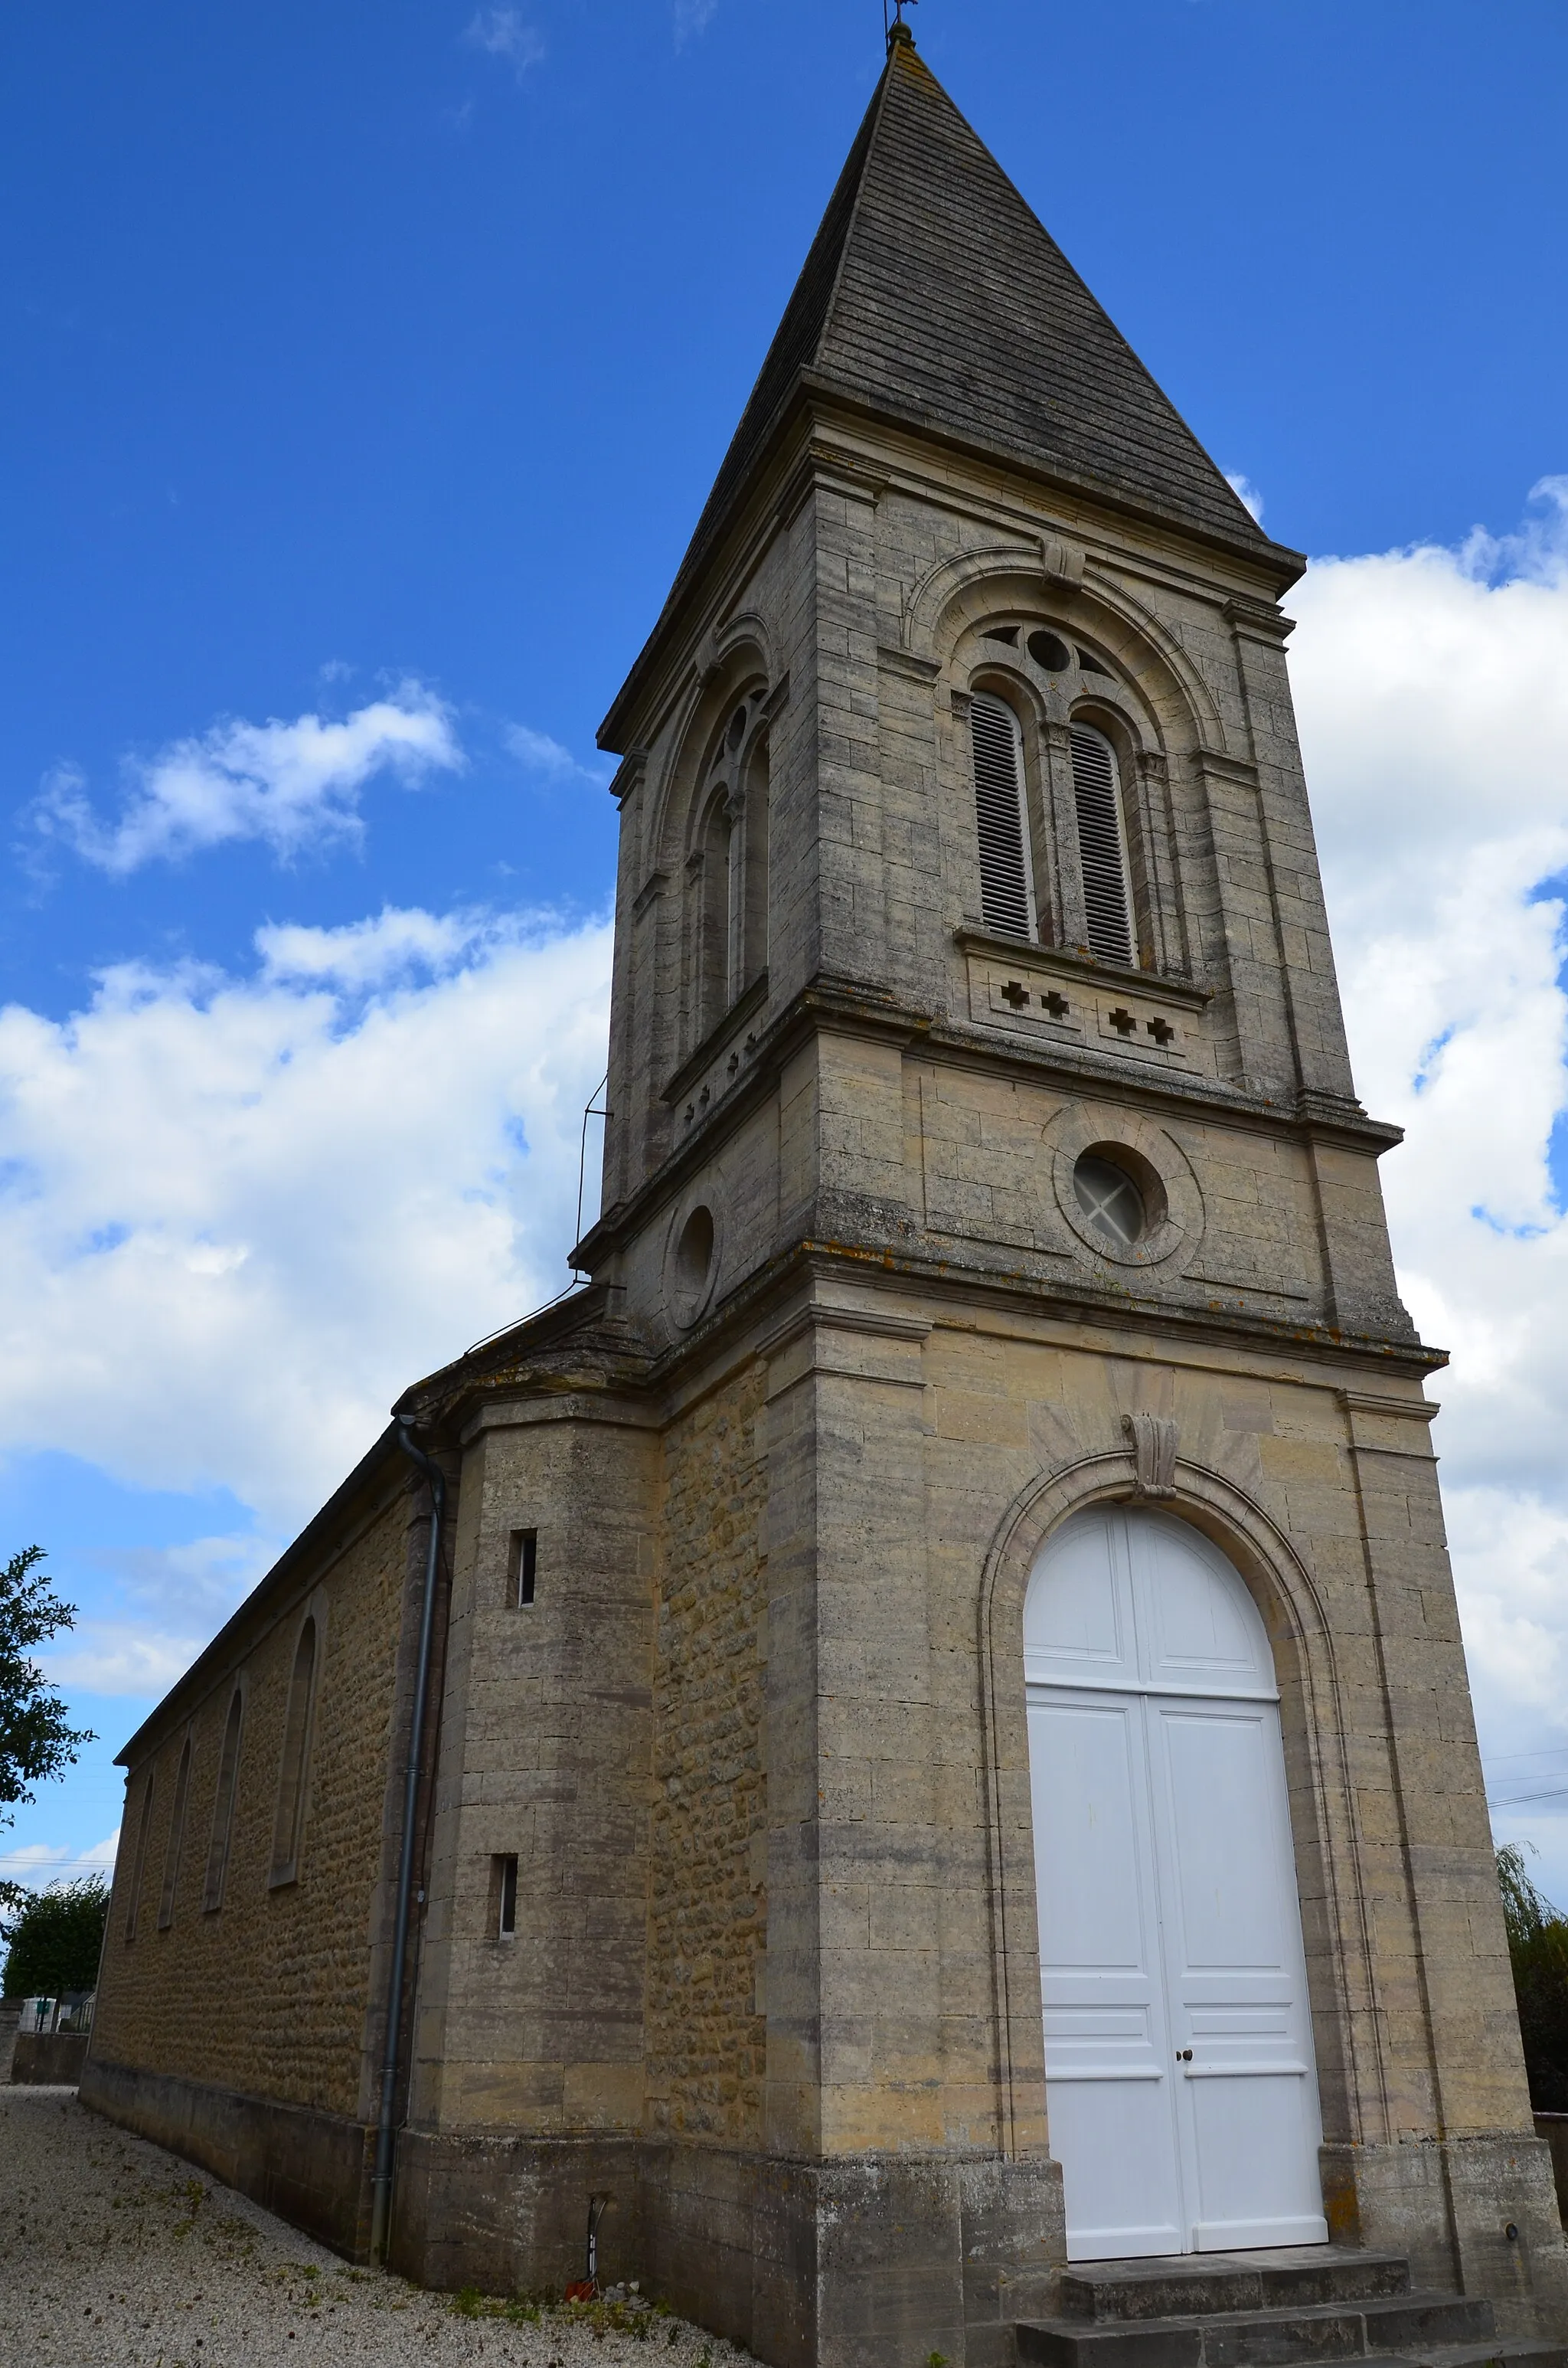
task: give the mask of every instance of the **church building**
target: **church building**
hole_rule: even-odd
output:
[[[642,2284],[778,2368],[1221,2368],[1321,2358],[1563,2359],[1568,2265],[1547,2153],[1533,2133],[1423,1385],[1437,1365],[1397,1298],[1377,1167],[1399,1135],[1359,1106],[1349,1068],[1287,676],[1282,599],[1305,563],[1264,534],[929,71],[902,28],[669,596],[602,729],[621,814],[602,1214],[574,1256],[587,1285],[409,1389],[387,1431],[125,1748],[127,1807],[84,2100],[227,2178],[339,2249],[439,2287],[554,2292],[589,2273]]]

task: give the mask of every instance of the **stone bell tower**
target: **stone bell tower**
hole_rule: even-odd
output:
[[[1303,562],[1263,534],[901,32],[663,612],[604,725],[621,814],[604,1213],[581,1249],[592,1288],[411,1392],[403,1410],[449,1454],[461,1486],[409,2119],[399,2154],[399,2257],[441,2283],[576,2275],[580,2225],[597,2197],[602,2274],[640,2274],[771,2362],[1000,2362],[1075,2257],[1321,2244],[1398,2251],[1427,2286],[1489,2297],[1518,2327],[1562,2294],[1562,2248],[1545,2154],[1532,2135],[1422,1383],[1435,1365],[1396,1297],[1376,1163],[1398,1136],[1362,1111],[1350,1076],[1287,677],[1280,600]],[[1142,1759],[1094,1759],[1136,1716]],[[1063,1709],[1089,1739],[1052,1759]]]

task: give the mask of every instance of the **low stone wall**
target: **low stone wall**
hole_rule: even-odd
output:
[[[45,2033],[18,2032],[14,2042],[10,2072],[11,2083],[20,2085],[76,2086],[80,2080],[88,2045],[88,2033]]]
[[[373,2130],[343,2117],[103,2061],[94,2055],[81,2072],[80,2100],[93,2110],[200,2166],[352,2260],[369,2258]]]
[[[1534,2113],[1533,2119],[1536,2135],[1545,2142],[1550,2150],[1560,2214],[1568,2227],[1568,2112]]]

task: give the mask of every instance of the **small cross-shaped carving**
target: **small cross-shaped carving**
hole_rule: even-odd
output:
[[[1028,991],[1017,980],[1008,980],[1000,990],[1003,999],[1017,1010],[1027,1005],[1029,999]]]
[[[685,1122],[688,1123],[692,1121],[695,1113],[694,1105],[688,1103],[684,1113]]]
[[[1067,997],[1054,990],[1043,995],[1040,999],[1042,1007],[1053,1019],[1062,1019],[1068,1016],[1070,1007]]]
[[[748,1055],[755,1052],[756,1046],[757,1039],[755,1033],[749,1033],[746,1038],[744,1043],[744,1051]]]
[[[706,1110],[710,1099],[710,1088],[705,1085],[699,1099],[700,1107]]]
[[[738,1053],[733,1053],[730,1057],[727,1065],[728,1074],[733,1076],[738,1070],[740,1064],[740,1056]]]
[[[1145,1022],[1148,1034],[1162,1047],[1169,1045],[1174,1040],[1176,1031],[1171,1023],[1163,1017],[1158,1016]]]
[[[1108,1024],[1125,1039],[1136,1030],[1137,1023],[1134,1016],[1123,1008],[1119,1007],[1111,1009],[1107,1016]]]

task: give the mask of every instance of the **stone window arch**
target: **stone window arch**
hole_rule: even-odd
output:
[[[1186,923],[1165,765],[1158,753],[1150,749],[1102,683],[1085,677],[1082,694],[1072,704],[1069,727],[1075,756],[1080,735],[1089,734],[1108,747],[1116,778],[1117,806],[1125,870],[1131,965],[1160,972],[1185,973],[1191,968],[1186,951]]]
[[[319,1653],[318,1623],[313,1612],[305,1618],[297,1638],[288,1695],[275,1818],[270,1885],[275,1888],[297,1881],[305,1813]]]
[[[696,1036],[699,1042],[717,1026],[733,999],[734,922],[738,864],[736,818],[722,788],[710,802],[700,837],[695,874],[697,982],[696,1003]]]
[[[1131,967],[1135,958],[1132,921],[1133,900],[1120,771],[1114,742],[1092,722],[1074,720],[1068,728],[1080,874],[1083,885],[1087,949],[1099,960]]]
[[[694,810],[697,819],[687,862],[687,942],[689,1042],[701,1043],[767,972],[769,891],[770,783],[767,726],[760,686],[728,703],[700,770]]]
[[[191,1738],[187,1733],[182,1747],[177,1767],[170,1826],[165,1850],[164,1875],[158,1917],[158,1930],[167,1930],[173,1923],[187,1807],[192,1750]]]
[[[155,1780],[155,1760],[149,1760],[142,1799],[134,1856],[131,1863],[130,1886],[127,1903],[124,1936],[128,1943],[133,1941],[136,1936],[141,1896],[149,1841]]]
[[[974,815],[981,923],[991,933],[1028,938],[1116,966],[1186,974],[1189,966],[1165,762],[1155,721],[1140,684],[1073,625],[1023,609],[971,621],[954,644],[953,709],[963,723]],[[1006,746],[1006,717],[1017,727]]]
[[[231,1697],[223,1731],[202,1900],[203,1913],[214,1913],[222,1907],[230,1851],[243,1731],[244,1688],[237,1684]]]
[[[979,1605],[986,1809],[996,1891],[994,1979],[1000,2018],[997,2114],[1013,2145],[1033,2128],[1044,2095],[1032,1817],[1028,1805],[1023,1609],[1037,1554],[1044,1542],[1074,1515],[1094,1506],[1157,1504],[1211,1541],[1250,1593],[1267,1634],[1278,1681],[1300,1898],[1327,1905],[1309,1920],[1304,1936],[1325,2143],[1355,2139],[1358,2031],[1354,2000],[1376,1989],[1369,1933],[1355,1907],[1355,1798],[1346,1755],[1335,1637],[1314,1582],[1288,1539],[1261,1506],[1222,1473],[1184,1455],[1176,1425],[1141,1415],[1126,1419],[1124,1443],[1035,1474],[1006,1508],[994,1534],[981,1578]],[[1145,1463],[1143,1433],[1166,1452]]]
[[[1026,788],[1023,732],[1016,706],[998,691],[988,688],[974,691],[969,706],[982,916],[988,930],[1034,939],[1039,931],[1033,878],[1033,842]]]

